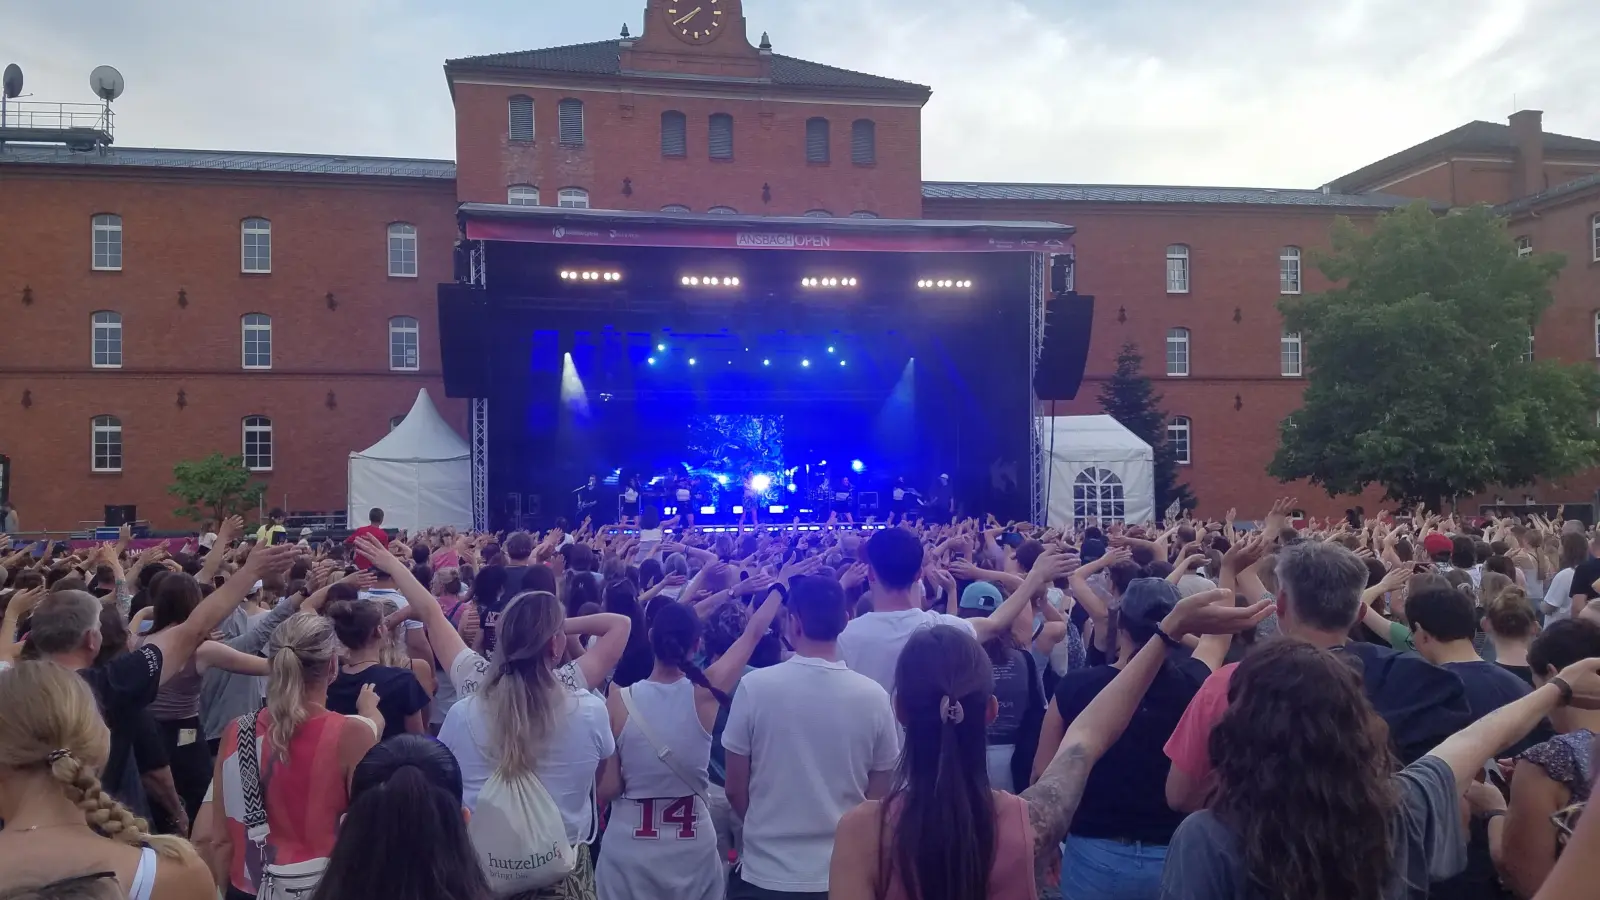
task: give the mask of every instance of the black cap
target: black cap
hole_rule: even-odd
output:
[[[1157,626],[1173,609],[1181,599],[1177,587],[1164,579],[1146,577],[1134,579],[1123,593],[1119,607],[1119,627],[1128,631],[1137,643],[1142,643],[1155,635]]]

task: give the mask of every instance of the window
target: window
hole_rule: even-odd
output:
[[[1591,221],[1592,257],[1594,261],[1600,262],[1600,214],[1596,214]]]
[[[535,135],[533,99],[525,95],[515,95],[508,99],[508,137],[510,141],[521,142],[533,142]]]
[[[830,129],[829,122],[826,118],[816,117],[807,120],[805,131],[805,142],[806,162],[813,164],[827,164],[830,160]]]
[[[1301,249],[1294,246],[1285,246],[1280,253],[1280,294],[1301,294]]]
[[[1594,315],[1595,349],[1595,354],[1596,358],[1600,358],[1600,311],[1597,311]]]
[[[115,271],[122,269],[122,221],[120,216],[112,214],[103,214],[92,217],[92,269]]]
[[[1178,327],[1169,329],[1166,341],[1167,375],[1173,377],[1187,377],[1190,373],[1190,333],[1187,328]]]
[[[690,208],[681,204],[669,204],[661,208],[661,212],[678,213],[687,213],[691,212]]]
[[[820,209],[813,209],[805,212],[804,217],[825,218],[831,218],[833,214],[829,211]]]
[[[713,206],[706,211],[711,214],[726,215],[737,215],[737,210],[731,207],[723,206]]]
[[[415,318],[404,316],[389,319],[390,369],[400,371],[416,371],[419,367],[419,325]]]
[[[581,146],[585,143],[583,102],[576,99],[568,98],[560,101],[558,107],[559,140],[562,145]]]
[[[271,419],[261,416],[250,416],[243,419],[243,455],[246,468],[251,471],[269,471],[273,468],[272,428]]]
[[[663,157],[682,158],[687,156],[686,117],[684,113],[674,110],[661,113],[661,153]]]
[[[1528,327],[1525,351],[1521,360],[1525,363],[1532,363],[1535,358],[1535,334],[1533,326],[1529,325]]]
[[[263,218],[248,218],[242,222],[242,273],[271,273],[271,222]]]
[[[874,212],[862,210],[852,211],[850,215],[851,218],[867,219],[876,219],[880,217]]]
[[[418,272],[417,245],[417,230],[415,226],[407,223],[393,223],[388,228],[388,275],[395,277],[417,277]]]
[[[246,369],[271,369],[271,319],[269,315],[252,313],[242,317],[242,366]]]
[[[122,468],[122,428],[120,420],[116,416],[102,415],[92,418],[92,472],[120,472]]]
[[[1167,293],[1188,293],[1190,289],[1190,257],[1188,245],[1175,244],[1167,246],[1166,255],[1166,271]]]
[[[98,311],[92,315],[92,366],[96,368],[119,368],[122,364],[122,318],[119,313],[112,311]]]
[[[389,422],[389,430],[392,431],[396,429],[405,419],[405,415],[392,416]]]
[[[1281,338],[1281,375],[1285,377],[1299,377],[1303,375],[1302,360],[1302,340],[1300,334],[1284,332]]]
[[[565,188],[558,191],[558,207],[584,209],[589,208],[589,197],[586,190],[579,188]]]
[[[1188,465],[1192,463],[1190,438],[1191,432],[1191,421],[1188,417],[1176,416],[1169,422],[1166,437],[1167,442],[1173,453],[1174,461],[1180,465]]]
[[[858,166],[870,166],[875,165],[875,123],[871,120],[862,119],[854,122],[852,126],[852,162]]]
[[[709,153],[711,159],[732,160],[734,152],[733,127],[733,116],[723,113],[710,115],[709,124]]]
[[[511,205],[534,206],[539,205],[539,193],[536,187],[524,184],[509,186],[507,194],[507,203]]]
[[[1125,514],[1124,491],[1120,478],[1113,472],[1095,467],[1082,470],[1076,477],[1073,484],[1074,524],[1080,527],[1089,524],[1106,524],[1123,521]]]
[[[1524,258],[1530,256],[1533,251],[1533,245],[1531,236],[1519,236],[1516,240],[1516,253],[1518,258]]]

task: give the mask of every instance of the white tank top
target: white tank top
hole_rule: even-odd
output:
[[[636,682],[629,689],[639,715],[647,721],[654,737],[670,750],[676,763],[698,783],[688,786],[658,755],[631,716],[616,743],[627,799],[686,797],[706,790],[709,780],[707,773],[712,737],[702,725],[695,705],[695,687],[686,677],[670,684],[647,681]]]
[[[151,900],[156,877],[156,870],[158,861],[156,851],[148,846],[143,846],[139,861],[129,892],[129,900]]]

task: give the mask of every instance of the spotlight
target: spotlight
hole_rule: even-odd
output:
[[[656,358],[653,356],[647,358],[647,363],[650,365],[656,365]]]
[[[810,365],[809,359],[803,359],[801,365],[808,368]]]
[[[691,279],[687,276],[683,276],[680,280],[680,284],[684,286],[690,285]]]
[[[787,484],[786,489],[789,493],[796,493],[798,490],[798,486],[792,482]]]
[[[758,474],[753,476],[752,481],[752,487],[758,492],[765,492],[770,489],[772,480],[770,476],[765,474]]]
[[[842,359],[838,362],[841,367],[845,367],[847,365],[847,361]]]
[[[697,364],[697,360],[692,357],[688,361],[689,366],[694,366]]]
[[[764,365],[762,366],[770,366],[770,359],[764,359],[762,364]]]
[[[851,462],[850,467],[853,472],[857,474],[861,474],[865,468],[864,462],[858,459],[856,459]]]
[[[835,353],[835,346],[827,346],[827,353],[831,354]]]
[[[724,474],[719,474],[715,476],[715,480],[722,486],[726,486],[729,482],[728,477]]]
[[[664,352],[666,349],[666,345],[658,343],[656,347],[658,352]]]

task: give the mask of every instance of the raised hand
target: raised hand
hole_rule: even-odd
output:
[[[363,534],[358,536],[355,541],[355,549],[367,557],[379,569],[392,576],[399,570],[404,568],[396,556],[370,535]]]
[[[1233,590],[1220,588],[1194,594],[1181,600],[1161,623],[1162,630],[1170,637],[1177,639],[1185,635],[1232,634],[1252,628],[1271,613],[1273,604],[1271,600],[1262,600],[1247,607],[1236,607]]]

